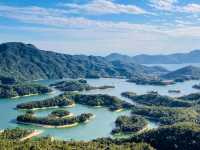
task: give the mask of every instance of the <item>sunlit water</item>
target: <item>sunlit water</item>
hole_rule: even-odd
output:
[[[51,129],[26,125],[19,125],[15,123],[15,118],[16,120],[17,115],[24,113],[23,111],[17,110],[15,108],[17,104],[31,101],[40,100],[52,97],[60,94],[60,91],[54,91],[53,93],[44,95],[36,96],[24,97],[16,99],[0,99],[0,129],[9,128],[13,128],[17,126],[26,128],[39,129],[44,131],[42,135],[49,135],[59,139],[70,140],[70,139],[77,140],[89,140],[101,137],[106,137],[111,136],[110,133],[114,126],[114,122],[118,116],[123,115],[130,115],[129,111],[116,112],[112,112],[105,108],[99,108],[89,107],[81,105],[77,105],[72,108],[64,108],[76,115],[83,113],[93,113],[96,117],[86,124],[81,124],[78,126],[71,128],[55,129]],[[101,78],[103,79],[88,79],[88,83],[93,86],[108,85],[112,85],[116,87],[112,89],[100,90],[95,90],[84,92],[80,92],[86,94],[107,94],[111,95],[116,96],[126,101],[133,103],[132,101],[126,98],[121,97],[121,93],[126,91],[130,91],[135,92],[138,94],[143,94],[153,90],[157,91],[163,95],[168,95],[176,97],[187,94],[192,93],[198,92],[198,90],[193,89],[192,86],[200,81],[190,81],[182,83],[178,83],[174,85],[164,86],[149,86],[137,85],[133,83],[129,83],[122,79],[108,79]],[[53,109],[48,109],[46,110],[42,110],[35,112],[39,116],[45,116],[49,114]],[[176,94],[168,93],[168,90],[173,90],[176,89],[181,90],[181,94]],[[46,80],[42,81],[36,81],[46,85],[56,81],[54,80]],[[158,124],[154,122],[149,122],[149,128],[157,128]]]

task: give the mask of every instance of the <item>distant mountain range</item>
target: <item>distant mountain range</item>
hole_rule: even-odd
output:
[[[97,56],[73,55],[62,54],[58,53],[40,50],[33,45],[15,42],[6,43],[0,44],[0,75],[5,76],[13,76],[17,78],[24,79],[32,80],[39,79],[67,78],[94,77],[124,77],[128,78],[134,75],[145,74],[163,74],[168,72],[167,70],[160,67],[148,67],[130,62],[125,61],[116,59],[108,61],[106,58]]]
[[[139,55],[131,57],[126,55],[122,55],[117,53],[113,53],[107,56],[106,59],[110,61],[119,60],[133,63],[144,64],[172,64],[189,63],[200,63],[200,50],[195,50],[188,53],[178,53],[167,55],[148,55],[142,54],[144,55]]]

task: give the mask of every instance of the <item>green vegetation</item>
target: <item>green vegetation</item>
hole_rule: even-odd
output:
[[[66,93],[66,96],[70,99],[74,100],[77,103],[90,106],[101,106],[108,107],[109,109],[114,111],[125,108],[125,109],[129,109],[133,106],[130,103],[123,101],[120,99],[114,96],[110,96],[105,94],[103,94],[87,95],[75,93]]]
[[[24,96],[28,95],[37,94],[43,94],[51,92],[51,88],[50,90],[48,87],[37,84],[16,84],[14,85],[0,85],[0,98],[8,98]]]
[[[199,122],[199,115],[194,109],[190,108],[175,108],[159,107],[153,106],[155,107],[149,107],[145,106],[143,107],[136,107],[132,109],[132,114],[140,115],[149,118],[154,119],[160,122],[161,125],[170,125],[174,124],[178,122]]]
[[[135,74],[149,74],[166,71],[165,69],[159,69],[155,67],[147,67],[142,65],[131,63],[111,62],[107,60],[103,57],[94,56],[74,55],[70,55],[40,50],[33,45],[15,42],[6,43],[0,44],[0,75],[7,76],[13,76],[18,79],[30,80],[43,79],[50,79],[73,78],[83,78],[112,77],[130,77]]]
[[[62,107],[71,106],[75,103],[74,102],[68,99],[66,95],[62,94],[53,98],[48,99],[40,101],[35,101],[19,104],[17,106],[18,109],[39,109],[51,107]]]
[[[127,142],[147,142],[158,150],[195,150],[200,149],[200,126],[195,124],[187,123],[180,123],[182,124],[177,124],[172,126],[168,126],[162,127],[158,129],[143,133],[132,138],[126,141]]]
[[[116,121],[115,122],[116,128],[112,130],[112,134],[121,133],[125,134],[129,134],[136,133],[144,129],[147,125],[147,121],[143,118],[139,116],[133,115],[131,116],[122,116],[118,117]]]
[[[27,113],[26,114],[18,116],[17,119],[18,122],[20,123],[37,124],[43,126],[48,125],[46,126],[59,127],[67,127],[78,123],[82,123],[88,121],[94,115],[90,113],[84,113],[80,115],[75,117],[76,116],[68,117],[61,117],[53,116],[52,114],[46,117],[37,117],[33,114]],[[58,114],[57,112],[56,114]],[[55,112],[54,113],[55,115]]]
[[[32,133],[34,131],[28,130],[26,130],[18,128],[13,128],[15,129],[6,129],[2,131],[4,132],[0,133],[0,141],[3,140],[7,140],[5,139],[10,140],[19,140],[24,137]]]
[[[63,81],[53,84],[49,85],[52,86],[56,87],[55,88],[60,90],[63,91],[80,91],[89,90],[100,89],[115,88],[112,86],[106,86],[94,87],[89,85],[86,80],[80,79],[82,80],[71,80]]]
[[[74,104],[74,102],[77,103],[90,106],[101,106],[108,107],[109,109],[114,111],[117,110],[125,108],[125,109],[129,109],[133,106],[131,104],[124,101],[114,96],[105,95],[101,94],[91,95],[87,95],[75,93],[65,93],[56,97],[45,100],[39,101],[35,101],[19,104],[17,106],[18,109],[39,109],[51,107],[61,107],[70,106]]]
[[[123,96],[129,98],[135,102],[139,103],[140,104],[151,106],[158,106],[175,107],[188,107],[192,106],[192,103],[184,101],[179,100],[168,96],[162,96],[158,94],[151,93],[142,95],[135,95],[135,93],[129,92],[125,92],[121,94]]]
[[[4,140],[0,140],[0,146],[2,150],[48,150],[94,150],[139,150],[155,150],[149,144],[143,143],[133,143],[135,142],[130,143],[116,144],[112,142],[108,141],[97,141],[81,142],[69,141],[53,140],[49,137],[45,138],[39,138],[34,140],[18,141]]]
[[[58,117],[61,118],[66,117],[70,115],[70,112],[66,110],[54,110],[56,111],[52,111],[50,116],[54,117]]]

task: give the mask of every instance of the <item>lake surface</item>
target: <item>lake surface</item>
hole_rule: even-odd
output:
[[[44,131],[42,135],[49,135],[59,139],[70,140],[70,139],[77,140],[89,140],[101,137],[106,137],[111,136],[110,133],[114,126],[114,122],[118,116],[123,115],[130,115],[129,111],[116,112],[112,112],[105,108],[99,108],[89,107],[81,105],[77,105],[72,108],[64,108],[76,115],[83,113],[93,113],[96,117],[86,124],[82,124],[76,127],[71,128],[55,129],[51,129],[39,127],[28,125],[19,125],[15,123],[15,120],[18,115],[24,113],[23,111],[17,110],[15,108],[17,104],[30,101],[40,100],[52,97],[60,94],[61,92],[54,90],[54,92],[50,94],[36,96],[24,97],[16,99],[0,99],[0,115],[1,113],[0,122],[0,129],[9,128],[19,127],[35,129],[43,130]],[[133,103],[132,101],[126,98],[121,97],[121,93],[126,91],[130,91],[135,92],[138,94],[143,94],[153,90],[157,91],[163,95],[167,95],[175,97],[191,93],[198,92],[198,90],[192,88],[193,85],[199,83],[199,81],[189,81],[182,83],[178,83],[174,85],[164,86],[151,86],[137,85],[133,83],[129,83],[124,79],[117,79],[103,78],[101,79],[89,79],[87,80],[90,85],[95,86],[108,85],[112,85],[116,87],[113,89],[99,90],[95,90],[84,92],[80,92],[86,94],[107,94],[111,95],[116,96],[126,101]],[[45,116],[49,114],[53,109],[48,109],[46,110],[40,110],[35,113],[39,116]],[[42,81],[36,81],[38,82],[47,85],[51,83],[55,82],[55,80],[44,80]],[[176,89],[181,90],[181,94],[176,94],[168,93],[168,90],[173,90]],[[159,125],[153,122],[149,122],[149,128],[157,128]]]

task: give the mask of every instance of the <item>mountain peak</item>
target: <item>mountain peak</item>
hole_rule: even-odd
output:
[[[31,44],[26,44],[22,42],[8,42],[0,44],[0,48],[7,49],[16,49],[25,48],[38,49],[37,47]]]

